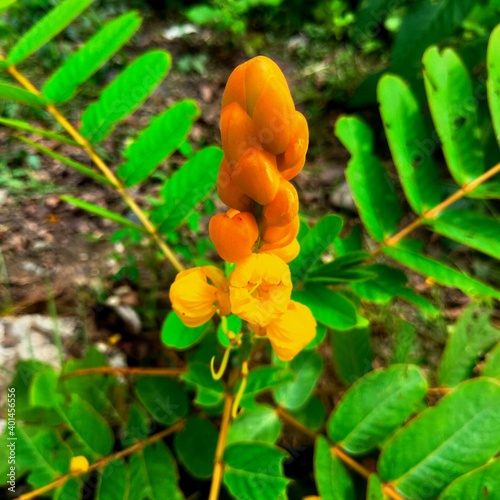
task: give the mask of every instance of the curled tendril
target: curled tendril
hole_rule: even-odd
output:
[[[245,391],[247,382],[248,370],[248,362],[244,361],[242,365],[241,374],[242,378],[241,383],[233,403],[231,414],[232,418],[235,419],[241,414],[243,410],[238,411],[240,403]]]
[[[220,380],[224,374],[227,368],[228,363],[231,349],[232,346],[230,346],[225,350],[222,361],[218,371],[216,372],[214,367],[215,363],[215,356],[212,357],[210,364],[210,368],[213,380]]]

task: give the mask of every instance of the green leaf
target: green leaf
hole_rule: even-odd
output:
[[[31,126],[30,124],[21,120],[4,118],[5,117],[0,117],[0,124],[2,124],[16,129],[25,131],[39,135],[47,138],[56,140],[65,144],[69,144],[75,146],[79,145],[73,140],[69,137],[50,131]]]
[[[53,430],[41,427],[31,428],[20,425],[16,425],[16,445],[15,449],[16,463],[16,478],[25,471],[29,471],[28,483],[35,488],[38,488],[46,485],[53,481],[58,477],[68,471],[71,457],[70,451],[57,433]]]
[[[422,296],[417,294],[412,288],[406,286],[408,279],[406,275],[401,271],[383,264],[373,264],[368,269],[376,274],[375,279],[368,280],[354,283],[350,283],[350,286],[361,299],[378,304],[386,304],[398,297],[402,298],[411,304],[415,305],[423,312],[431,316],[436,316],[440,311],[430,302]]]
[[[393,335],[393,346],[391,360],[391,364],[404,363],[410,363],[415,360],[416,340],[416,329],[413,324],[401,318],[396,317],[394,322]]]
[[[128,496],[130,477],[128,466],[122,458],[109,462],[102,470],[99,475],[99,480],[97,488],[96,500],[127,500]]]
[[[253,409],[245,409],[241,415],[236,419],[231,421],[227,436],[226,444],[228,447],[231,443],[246,441],[255,441],[273,443],[277,440],[281,433],[282,427],[281,422],[274,409],[266,405],[258,405]]]
[[[147,414],[137,402],[133,402],[128,409],[128,419],[126,424],[120,434],[120,440],[123,447],[127,447],[147,437],[150,432],[150,422]]]
[[[192,415],[187,420],[183,429],[175,434],[174,439],[174,448],[179,460],[190,474],[194,477],[200,479],[208,479],[212,476],[215,453],[218,439],[218,432],[215,426],[207,420],[196,415]]]
[[[500,341],[492,350],[488,355],[484,364],[482,370],[481,374],[486,377],[499,378],[500,380]]]
[[[16,369],[16,373],[10,385],[15,390],[16,398],[16,418],[21,420],[30,421],[36,421],[45,420],[46,416],[46,411],[33,407],[31,399],[31,386],[37,374],[54,368],[49,365],[37,360],[23,360],[18,362]]]
[[[438,382],[440,386],[452,387],[472,376],[474,368],[480,358],[500,340],[500,330],[493,327],[490,322],[491,311],[473,303],[464,311],[455,325],[451,328],[438,372]]]
[[[479,495],[485,499],[490,498],[492,499],[500,497],[500,457],[488,463],[454,480],[442,493],[439,497],[439,500],[447,500],[466,499],[479,498]]]
[[[162,440],[148,445],[143,450],[132,455],[129,463],[130,471],[130,487],[128,498],[135,500],[183,500],[183,496],[178,486],[178,482],[179,476],[176,463],[169,449]]]
[[[380,105],[380,111],[392,156],[406,197],[410,206],[415,213],[421,214],[439,204],[441,197],[439,184],[438,169],[431,155],[424,147],[428,147],[429,142],[433,143],[429,136],[418,104],[409,87],[401,78],[391,75],[384,75],[378,83],[378,98]]]
[[[473,278],[438,261],[425,256],[400,247],[384,247],[382,250],[385,254],[408,267],[418,273],[431,278],[436,282],[445,286],[458,288],[468,295],[473,296],[480,296],[500,298],[500,291],[497,290]]]
[[[386,442],[379,460],[379,470],[381,478],[385,481],[390,481],[399,493],[406,497],[417,499],[434,498],[454,479],[482,465],[500,452],[500,384],[495,380],[487,378],[470,380],[459,385],[449,394],[440,400],[435,407],[428,408]]]
[[[59,33],[93,2],[93,0],[66,0],[51,10],[39,21],[35,24],[21,37],[10,51],[8,55],[9,64],[16,65],[28,57],[49,41]]]
[[[152,219],[163,234],[174,230],[189,216],[201,201],[207,197],[214,188],[216,182],[218,170],[223,154],[218,147],[206,147],[188,159],[180,169],[175,172],[162,188],[161,195],[165,202],[152,213]]]
[[[140,26],[141,19],[136,12],[128,12],[109,22],[81,48],[67,59],[51,76],[45,83],[43,87],[43,94],[52,102],[60,104],[72,98],[78,86],[85,81],[110,58],[130,39]]]
[[[395,4],[392,0],[365,0],[357,5],[354,24],[354,39],[357,44],[362,44],[378,33],[378,31],[374,31],[386,18],[386,17],[390,15]]]
[[[323,426],[325,420],[326,412],[324,405],[317,396],[313,396],[308,400],[306,404],[296,411],[290,411],[290,414],[297,420],[303,424],[313,432],[319,431]]]
[[[437,47],[431,47],[426,52],[423,59],[424,69],[424,81],[432,117],[439,137],[441,141],[446,162],[453,178],[461,186],[473,180],[483,173],[485,168],[485,161],[480,138],[480,130],[478,124],[476,100],[474,96],[472,85],[466,69],[459,57],[453,50],[446,48],[441,53]]]
[[[500,254],[500,240],[498,236],[500,233],[500,222],[496,219],[473,212],[469,210],[449,210],[442,212],[436,219],[428,220],[424,220],[426,224],[431,226],[435,232],[454,240],[464,245],[478,250],[495,258],[499,258]]]
[[[18,1],[16,0],[0,0],[0,14],[4,12],[12,5]]]
[[[155,50],[146,53],[139,57],[123,70],[103,91],[96,102],[87,107],[82,116],[81,134],[94,144],[99,143],[112,132],[116,123],[135,111],[148,97],[164,78],[171,67],[171,57],[169,53],[159,50]]]
[[[417,410],[426,394],[427,384],[420,369],[412,365],[393,365],[386,369],[373,371],[359,380],[344,394],[327,423],[329,437],[349,453],[354,454],[364,454],[376,447],[391,434]]]
[[[324,436],[320,436],[316,441],[314,457],[314,472],[317,488],[322,500],[356,500],[354,482],[344,464],[332,453],[330,445]]]
[[[174,105],[152,120],[148,126],[141,131],[137,139],[129,145],[123,154],[128,160],[118,168],[117,173],[128,187],[138,184],[152,174],[158,165],[182,145],[191,129],[193,122],[199,114],[199,108],[193,100],[182,100]]]
[[[327,330],[326,326],[322,324],[317,324],[316,329],[316,334],[314,338],[304,347],[304,350],[309,350],[313,349],[319,345],[323,342],[326,336]]]
[[[161,334],[162,341],[166,346],[178,349],[186,349],[196,344],[201,340],[208,330],[206,324],[195,328],[186,327],[175,312],[171,311],[167,316],[163,324]]]
[[[44,97],[26,90],[20,87],[1,82],[0,83],[0,98],[2,99],[14,101],[31,107],[41,108],[45,108],[49,104]]]
[[[226,317],[226,326],[228,331],[236,334],[240,333],[242,326],[242,320],[236,315],[231,314]],[[230,341],[222,326],[222,321],[217,328],[217,337],[221,345],[225,348],[230,347]]]
[[[346,331],[333,330],[331,333],[331,341],[334,367],[337,374],[342,382],[348,386],[367,373],[372,370],[373,353],[372,355],[370,333],[368,328],[354,328]]]
[[[383,485],[378,475],[374,473],[369,476],[367,488],[367,493],[366,500],[388,500],[388,497],[384,493],[383,489]]]
[[[342,295],[323,286],[319,285],[307,285],[303,291],[297,291],[292,294],[293,299],[309,307],[317,321],[333,329],[345,330],[354,327],[357,322],[356,310],[353,304]]]
[[[177,422],[187,414],[189,405],[187,396],[183,389],[178,382],[171,378],[156,376],[141,376],[138,380],[135,387],[135,393],[143,405],[156,421],[162,424],[170,426]]]
[[[224,385],[221,380],[217,380],[213,379],[211,372],[208,366],[196,362],[188,364],[188,372],[182,375],[181,378],[185,381],[195,386],[197,393],[194,402],[200,405],[207,406],[215,406],[222,402],[224,395]]]
[[[104,456],[110,453],[113,447],[114,438],[111,429],[106,421],[90,404],[85,401],[77,394],[73,394],[70,403],[66,406],[60,409],[67,423],[84,445],[94,453],[100,456]]]
[[[332,261],[326,264],[319,266],[310,272],[306,280],[309,283],[318,283],[322,282],[326,284],[347,283],[357,280],[366,280],[375,276],[375,274],[369,270],[369,266],[363,265],[370,257],[369,252],[359,251],[351,251],[336,258]],[[339,240],[337,237],[337,244]]]
[[[34,406],[54,408],[61,404],[63,399],[62,395],[57,392],[58,381],[59,377],[57,372],[52,368],[48,368],[48,369],[38,372],[34,376],[30,388],[30,403]]]
[[[70,196],[64,195],[60,195],[61,200],[74,205],[81,209],[94,214],[98,215],[100,217],[108,219],[121,225],[135,229],[144,232],[145,230],[143,227],[138,225],[127,218],[120,215],[116,213],[93,204]]]
[[[286,455],[284,451],[272,445],[263,443],[235,443],[225,449],[224,456],[225,467],[223,478],[223,482],[231,494],[239,500],[273,500],[286,498],[286,487],[289,481],[283,474],[282,462]]]
[[[92,169],[61,154],[57,153],[51,149],[35,142],[20,136],[17,136],[17,138],[46,155],[51,157],[56,160],[91,178],[104,185],[114,186],[112,182]]]
[[[491,117],[494,130],[497,141],[500,147],[500,26],[497,26],[493,31],[490,37],[487,52],[487,66],[488,72],[487,89],[488,99]]]
[[[346,174],[350,189],[364,225],[369,233],[376,241],[381,242],[387,237],[395,233],[401,216],[401,208],[395,188],[385,168],[373,152],[374,141],[372,132],[368,126],[358,118],[343,116],[337,122],[335,128],[335,134],[351,154]]]
[[[78,477],[74,477],[69,479],[61,486],[53,490],[53,495],[52,500],[64,500],[78,498],[82,498],[82,491],[84,484],[82,480]]]
[[[289,410],[296,410],[302,407],[309,399],[323,370],[323,359],[319,354],[313,351],[303,351],[296,356],[288,365],[295,374],[296,377],[294,381],[282,385],[274,389],[274,400],[281,406]]]
[[[243,397],[240,405],[245,408],[256,408],[260,406],[254,401],[256,396],[265,391],[276,387],[280,385],[291,381],[295,378],[293,372],[288,368],[284,368],[272,366],[260,366],[250,371],[247,378],[247,383]]]
[[[472,8],[476,4],[476,0],[442,0],[438,2],[431,0],[423,0],[409,5],[409,10],[403,18],[403,22],[393,43],[391,58],[393,67],[401,73],[411,75],[419,69],[421,58],[426,48],[447,38],[460,26]]]
[[[292,281],[296,282],[304,279],[308,273],[321,258],[322,255],[333,242],[340,232],[343,223],[342,218],[336,215],[330,214],[321,218],[315,225],[300,241],[301,252],[290,264],[290,268],[292,275]]]

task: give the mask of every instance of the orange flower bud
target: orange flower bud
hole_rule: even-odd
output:
[[[256,103],[252,117],[258,129],[259,137],[264,148],[268,151],[277,155],[285,152],[286,148],[290,141],[292,119],[295,109],[288,87],[283,85],[279,78],[273,77],[268,80]]]
[[[287,83],[285,78],[278,65],[266,56],[257,56],[240,65],[235,68],[228,79],[222,99],[222,109],[235,101],[252,116],[257,101],[265,85],[269,78],[273,77],[277,78],[284,87],[287,88]]]
[[[300,112],[295,111],[291,119],[290,128],[290,140],[283,154],[278,157],[278,170],[283,171],[295,167],[300,161],[304,159],[308,149],[309,137],[308,125],[304,116]]]
[[[292,167],[291,168],[280,171],[282,178],[289,181],[298,175],[302,169],[305,163],[305,155],[297,164]]]
[[[263,228],[261,235],[265,243],[261,246],[261,250],[265,251],[286,246],[297,236],[300,226],[300,222],[298,216],[295,216],[290,223],[285,226],[271,226]]]
[[[263,150],[255,148],[249,148],[240,158],[233,169],[232,178],[235,183],[241,190],[244,193],[261,205],[266,205],[272,201],[276,195],[279,188],[281,177],[276,167],[276,161],[275,156]]]
[[[266,254],[253,254],[242,261],[238,262],[230,277],[230,298],[232,312],[251,324],[261,327],[265,326],[283,314],[287,309],[292,289],[292,285],[289,267],[278,257]]]
[[[241,64],[234,69],[228,79],[222,98],[222,109],[234,102],[236,102],[245,110],[247,110],[246,102],[245,81],[245,77],[247,62]]]
[[[297,215],[299,204],[297,191],[291,183],[281,178],[278,191],[274,199],[268,204],[264,206],[263,213],[264,222],[266,226],[284,226],[291,222]]]
[[[238,262],[251,255],[254,246],[259,236],[259,232],[256,220],[252,213],[248,212],[240,212],[237,210],[231,209],[224,214],[218,214],[212,217],[209,224],[209,230],[210,236],[221,258],[229,262]]]
[[[178,273],[170,289],[170,299],[174,310],[186,326],[193,328],[204,324],[213,316],[218,308],[222,315],[229,315],[230,309],[228,290],[228,282],[221,270],[213,266],[204,266],[190,269]]]
[[[266,334],[274,351],[280,360],[285,361],[289,361],[293,358],[309,343],[313,340],[316,334],[316,320],[308,307],[300,303],[294,301],[290,301],[286,312],[268,325],[266,328]]]
[[[250,147],[254,147],[259,145],[258,136],[258,129],[254,122],[241,106],[236,101],[223,109],[221,116],[220,125],[222,144],[225,156],[230,165],[233,166],[245,151]]]
[[[228,162],[224,157],[220,165],[216,184],[219,197],[222,201],[224,203],[230,207],[243,212],[250,211],[252,207],[253,202],[251,198],[242,192],[232,179],[232,172]]]

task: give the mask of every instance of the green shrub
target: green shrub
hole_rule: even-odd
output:
[[[334,130],[351,155],[346,174],[367,238],[357,228],[345,235],[339,215],[325,214],[312,227],[303,221],[299,234],[301,253],[290,265],[294,286],[293,299],[310,307],[318,323],[316,337],[295,359],[284,363],[271,354],[267,342],[256,342],[236,316],[212,320],[195,328],[187,328],[173,311],[167,311],[160,336],[167,352],[175,352],[169,367],[109,368],[103,355],[91,347],[83,359],[69,359],[58,369],[36,360],[19,362],[8,396],[7,427],[0,444],[4,450],[15,440],[15,477],[34,490],[20,497],[95,498],[171,499],[198,494],[216,500],[220,487],[237,500],[298,497],[283,465],[294,458],[283,424],[291,425],[315,446],[313,464],[315,483],[306,493],[326,499],[355,499],[362,488],[370,498],[474,498],[482,494],[498,497],[500,437],[500,330],[491,324],[492,302],[500,298],[499,289],[422,250],[422,241],[408,238],[419,227],[499,260],[500,252],[498,213],[485,200],[500,199],[498,149],[490,144],[500,137],[500,27],[495,28],[489,40],[487,59],[487,98],[491,115],[490,129],[478,114],[477,101],[486,98],[473,86],[464,63],[452,48],[427,47],[423,58],[425,90],[437,136],[426,123],[423,109],[402,77],[385,74],[378,85],[379,108],[397,173],[391,175],[376,155],[372,130],[356,116],[343,116]],[[67,26],[91,1],[65,0],[19,39],[0,62],[5,77],[0,84],[1,99],[45,110],[50,123],[45,130],[18,119],[0,118],[0,122],[31,147],[117,191],[135,219],[65,195],[64,200],[122,225],[130,239],[149,238],[176,271],[183,269],[180,254],[189,264],[210,264],[201,248],[188,250],[178,231],[192,216],[213,190],[223,151],[213,145],[194,151],[186,139],[200,111],[195,101],[181,100],[150,120],[109,167],[98,153],[99,144],[150,95],[171,68],[170,54],[157,49],[137,57],[83,111],[79,129],[66,120],[61,111],[83,83],[133,36],[142,21],[134,11],[113,19],[57,68],[38,91],[21,71],[28,58]],[[450,330],[438,368],[419,366],[419,343],[413,322],[434,322],[441,313],[435,302],[412,285],[402,268],[423,276],[428,284],[457,288],[473,299]],[[390,308],[393,344],[385,366],[375,369],[368,309],[373,304],[388,308],[400,301],[408,303],[416,321],[401,318]],[[161,199],[140,208],[128,189],[147,181],[175,151],[181,151],[187,160],[170,178],[159,176]],[[91,168],[25,137],[28,132],[79,148],[93,161]],[[455,186],[451,195],[445,194],[434,153],[439,144]],[[346,389],[340,401],[318,391],[318,383],[334,379]],[[394,181],[398,181],[414,218],[409,221]],[[215,376],[211,362],[223,363],[223,352],[229,368]],[[6,461],[0,471],[7,488],[12,465]],[[377,464],[376,471],[366,466],[365,458]],[[190,479],[180,482],[179,468]],[[466,209],[458,207],[458,200],[467,200]],[[242,343],[232,342],[241,330]],[[53,132],[57,122],[64,132]]]

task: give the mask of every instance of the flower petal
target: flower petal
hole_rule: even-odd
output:
[[[267,326],[266,333],[271,343],[272,348],[280,360],[285,361],[289,361],[294,357],[315,337],[316,331],[316,321],[309,308],[302,304],[294,301],[290,301],[287,311],[281,316]]]

